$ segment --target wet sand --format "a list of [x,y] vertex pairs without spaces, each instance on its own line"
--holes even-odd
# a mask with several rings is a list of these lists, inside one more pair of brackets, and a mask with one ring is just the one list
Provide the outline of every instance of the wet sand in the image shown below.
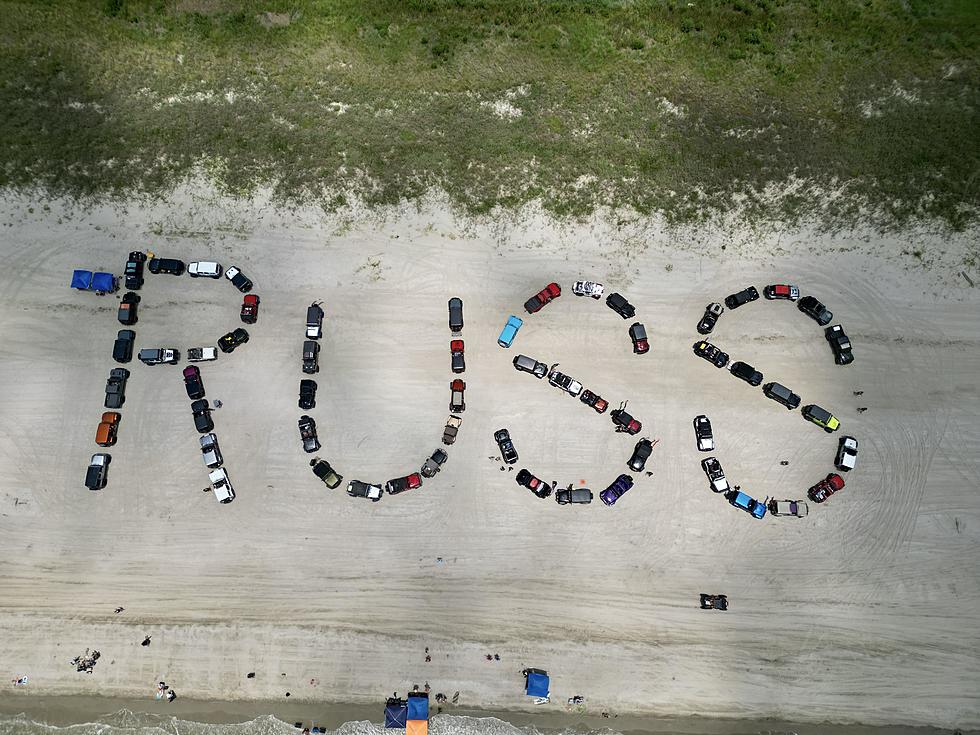
[[[321,703],[266,701],[209,702],[180,697],[172,703],[143,699],[70,696],[56,697],[12,696],[0,696],[0,715],[26,714],[33,720],[59,726],[104,721],[107,714],[125,710],[136,713],[149,713],[202,723],[239,723],[270,714],[289,724],[302,723],[303,727],[318,726],[333,730],[346,723],[360,721],[382,723],[384,702],[374,706]],[[606,729],[627,735],[676,733],[680,735],[731,735],[773,733],[801,735],[948,735],[954,731],[930,727],[876,726],[790,723],[778,720],[742,720],[699,718],[665,718],[623,715],[606,718],[567,712],[519,712],[491,711],[448,706],[440,716],[432,709],[429,726],[435,730],[440,717],[495,718],[519,727],[533,727],[541,732],[573,731],[583,733]],[[978,730],[957,730],[958,735],[978,735]]]

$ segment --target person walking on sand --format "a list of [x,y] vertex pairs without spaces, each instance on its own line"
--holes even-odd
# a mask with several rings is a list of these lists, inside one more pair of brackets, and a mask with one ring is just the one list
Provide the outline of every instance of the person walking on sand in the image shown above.
[[115,609],[115,614],[119,614],[123,612],[125,608],[120,606]]
[[142,642],[140,646],[147,647],[150,645],[151,641],[151,636],[146,636]]

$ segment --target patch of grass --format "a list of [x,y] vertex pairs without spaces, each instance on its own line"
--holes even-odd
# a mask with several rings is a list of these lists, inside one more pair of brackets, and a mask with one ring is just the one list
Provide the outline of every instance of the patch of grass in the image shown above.
[[[431,186],[443,187],[458,204],[478,213],[539,198],[557,214],[582,215],[599,204],[626,205],[686,222],[741,205],[754,216],[792,218],[819,213],[833,227],[874,211],[879,225],[898,227],[912,217],[933,217],[957,228],[973,222],[977,206],[979,86],[976,51],[980,5],[959,0],[856,1],[852,0],[737,0],[698,3],[586,0],[105,0],[100,3],[0,0],[5,22],[0,29],[0,186],[42,186],[55,193],[86,197],[114,196],[133,191],[161,195],[202,164],[225,190],[246,193],[268,183],[283,203],[315,199],[336,208],[352,194],[380,204],[421,196]],[[819,191],[846,186],[850,196],[832,211],[819,210]],[[811,187],[783,197],[766,193],[795,177]]]

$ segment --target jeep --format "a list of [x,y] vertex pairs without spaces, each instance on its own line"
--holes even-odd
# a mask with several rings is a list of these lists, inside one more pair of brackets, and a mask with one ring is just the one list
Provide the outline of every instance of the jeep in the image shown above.
[[560,504],[590,504],[593,500],[593,492],[588,488],[576,488],[572,489],[566,488],[555,491],[555,500]]
[[738,308],[759,298],[759,294],[755,286],[750,286],[740,291],[730,295],[724,300],[726,306],[731,310]]
[[230,266],[225,272],[225,276],[241,293],[246,293],[252,290],[253,286],[252,281],[245,276],[237,266]]
[[215,427],[211,418],[209,404],[207,400],[201,399],[192,402],[191,406],[195,427],[200,434],[211,432]]
[[318,361],[319,343],[311,340],[307,340],[303,342],[302,357],[302,372],[308,374],[316,374],[319,370]]
[[445,463],[448,458],[448,454],[443,450],[437,448],[425,462],[420,471],[423,477],[430,478],[435,476],[441,469],[441,465]]
[[315,456],[310,462],[313,474],[319,478],[328,488],[335,489],[339,486],[343,479],[332,467],[328,462]]
[[87,488],[94,491],[103,489],[107,483],[107,473],[108,465],[111,460],[111,456],[103,453],[97,453],[92,456],[87,470],[85,484]]
[[193,399],[202,399],[205,395],[205,391],[199,368],[193,364],[183,369],[183,377],[188,398]]
[[383,495],[383,491],[380,485],[374,485],[357,480],[353,480],[348,483],[347,492],[351,497],[360,497],[368,499],[374,502],[379,501]]
[[810,404],[803,407],[802,412],[804,418],[821,427],[827,432],[831,433],[839,429],[840,424],[839,420],[826,410],[814,404]]
[[456,379],[451,382],[451,393],[450,412],[459,413],[465,411],[465,406],[464,393],[466,385],[464,381],[460,379]]
[[124,325],[133,325],[138,321],[137,310],[137,306],[140,301],[140,296],[132,291],[127,291],[122,298],[117,313],[118,322]]
[[105,389],[105,396],[104,407],[112,409],[117,409],[122,407],[125,401],[125,391],[127,381],[130,375],[130,370],[123,368],[114,368],[110,370]]
[[812,296],[805,296],[797,302],[798,309],[812,318],[821,326],[826,326],[833,318],[833,314],[822,303]]
[[534,296],[527,300],[524,305],[525,310],[530,314],[535,313],[553,300],[561,295],[561,287],[556,283],[552,282]]
[[519,355],[512,360],[515,369],[519,371],[527,372],[540,379],[544,378],[549,370],[546,364],[525,355]]
[[632,319],[635,315],[635,309],[623,296],[618,293],[611,293],[606,299],[607,306],[617,313],[624,319]]
[[417,488],[422,485],[422,480],[419,473],[413,473],[407,476],[393,479],[388,481],[385,486],[385,490],[390,494],[397,494],[408,490]]
[[113,359],[119,363],[129,363],[132,358],[133,351],[136,334],[133,330],[125,329],[118,331],[117,336],[113,348]]

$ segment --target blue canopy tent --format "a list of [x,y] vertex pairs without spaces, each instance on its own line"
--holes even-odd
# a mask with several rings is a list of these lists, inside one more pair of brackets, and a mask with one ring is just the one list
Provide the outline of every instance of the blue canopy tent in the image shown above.
[[83,270],[74,270],[71,282],[71,288],[82,290],[89,290],[91,286],[93,275],[91,271]]
[[429,712],[429,704],[428,695],[424,693],[410,693],[408,697],[407,709],[408,711],[408,720],[428,720]]
[[408,717],[408,708],[405,701],[397,698],[389,698],[386,703],[385,712],[385,728],[398,728],[402,729],[406,728]]
[[526,695],[541,698],[549,697],[550,679],[546,671],[536,669],[525,669],[526,681]]
[[112,274],[103,272],[97,272],[93,275],[91,288],[96,291],[99,292],[109,293],[115,291],[116,287],[115,277]]

